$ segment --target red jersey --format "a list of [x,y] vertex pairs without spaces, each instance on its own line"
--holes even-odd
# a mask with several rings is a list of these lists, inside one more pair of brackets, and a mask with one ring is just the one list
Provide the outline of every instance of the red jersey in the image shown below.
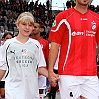
[[97,75],[96,57],[96,41],[99,45],[99,15],[96,13],[89,10],[84,14],[83,14],[79,12],[73,8],[69,8],[71,9],[62,12],[57,15],[54,22],[50,32],[49,39],[61,45],[60,52],[60,54],[58,66],[58,73],[61,75],[67,75],[84,76],[90,76]]
[[[49,57],[49,42],[41,37],[38,39],[38,41],[40,44],[42,48],[45,59]],[[33,36],[30,36],[30,38],[34,39]]]
[[45,58],[45,59],[49,57],[49,45],[48,41],[44,39],[42,37],[38,40],[41,45]]

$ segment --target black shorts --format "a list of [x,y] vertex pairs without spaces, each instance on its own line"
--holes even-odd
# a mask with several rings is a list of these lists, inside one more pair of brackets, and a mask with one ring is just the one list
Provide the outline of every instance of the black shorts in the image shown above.
[[5,86],[5,81],[0,81],[0,88],[4,88]]

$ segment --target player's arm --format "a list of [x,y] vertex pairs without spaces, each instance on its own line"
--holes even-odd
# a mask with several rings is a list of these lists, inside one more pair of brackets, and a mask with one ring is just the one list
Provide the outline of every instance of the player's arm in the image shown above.
[[54,66],[55,63],[58,55],[59,46],[60,45],[54,42],[51,42],[51,48],[49,54],[49,66],[48,70],[49,72],[53,72]]
[[[58,55],[59,47],[60,45],[54,42],[51,42],[51,48],[49,54],[49,63],[48,67],[49,65],[48,70],[48,77],[49,81],[53,83],[55,81],[59,80],[59,79],[58,75],[54,73],[53,68],[54,70],[54,65],[56,61]],[[57,84],[57,83],[56,82],[56,84]]]
[[0,82],[3,77],[6,71],[7,70],[1,70],[0,68]]
[[38,70],[38,72],[42,75],[48,78],[48,72],[46,68],[42,66],[43,67],[39,67]]

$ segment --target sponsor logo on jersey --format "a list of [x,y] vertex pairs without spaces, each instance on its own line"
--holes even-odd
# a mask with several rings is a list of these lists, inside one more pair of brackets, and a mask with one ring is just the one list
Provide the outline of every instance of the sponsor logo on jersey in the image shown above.
[[14,59],[16,63],[17,64],[21,67],[26,67],[31,66],[32,62],[33,64],[34,57],[32,56],[24,55],[20,56],[22,55],[18,56],[16,55],[14,58]]
[[14,54],[15,54],[15,49],[14,51],[9,51]]
[[31,54],[27,49],[23,48],[22,50],[21,48],[21,51],[16,52],[18,51],[14,52],[16,51],[11,51],[11,53],[15,54],[14,57],[14,59],[16,66],[23,67],[27,67],[31,66],[32,63],[33,66],[37,66],[37,59],[35,53],[33,53]]
[[75,31],[70,34],[73,36],[85,36],[94,37],[96,33],[97,32],[86,30],[82,32],[77,32]]
[[82,18],[79,20],[89,20],[86,18]]
[[91,22],[92,26],[92,30],[95,30],[96,28],[96,24],[93,20],[93,22]]
[[56,21],[55,19],[52,25],[52,26],[56,26]]
[[73,93],[71,91],[70,93],[70,97],[73,97]]
[[27,55],[28,54],[28,50],[26,49],[22,49],[22,53],[23,55]]

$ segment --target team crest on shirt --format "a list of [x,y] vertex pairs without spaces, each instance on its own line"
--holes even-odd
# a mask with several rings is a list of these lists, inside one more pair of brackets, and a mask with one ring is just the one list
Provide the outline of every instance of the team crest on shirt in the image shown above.
[[96,24],[93,20],[93,22],[91,22],[92,26],[92,30],[95,30],[96,28]]
[[22,53],[23,55],[27,55],[28,54],[28,50],[26,49],[22,49]]
[[52,25],[52,26],[56,26],[56,21],[55,19]]

